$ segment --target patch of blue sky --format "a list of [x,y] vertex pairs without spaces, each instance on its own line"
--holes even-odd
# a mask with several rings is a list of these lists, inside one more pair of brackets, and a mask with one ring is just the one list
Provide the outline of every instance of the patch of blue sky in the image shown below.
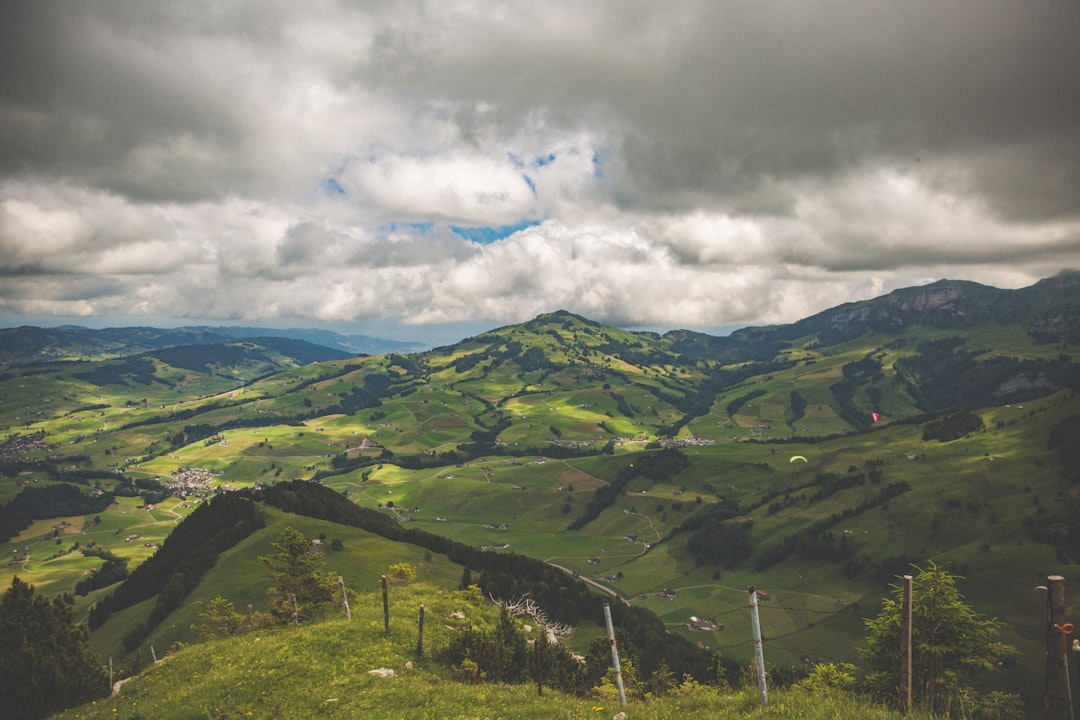
[[533,195],[537,195],[537,189],[534,181],[526,174],[522,174],[523,179],[530,189]]
[[507,158],[516,169],[525,169],[527,165],[536,168],[540,168],[555,162],[558,158],[555,152],[551,152],[545,155],[536,156],[527,162],[515,153],[507,153]]
[[521,230],[540,224],[540,220],[524,220],[514,224],[499,226],[485,226],[475,227],[450,225],[450,229],[464,239],[480,244],[490,244],[507,237]]
[[412,234],[419,235],[425,234],[431,231],[434,226],[434,222],[391,222],[378,226],[377,231],[382,235],[387,236],[399,233],[408,235]]
[[331,177],[325,180],[325,187],[330,193],[338,195],[343,195],[347,194],[346,191],[338,181],[335,178]]
[[601,158],[599,152],[594,150],[592,157],[592,163],[594,170],[594,176],[601,179],[604,179],[604,172],[601,165]]

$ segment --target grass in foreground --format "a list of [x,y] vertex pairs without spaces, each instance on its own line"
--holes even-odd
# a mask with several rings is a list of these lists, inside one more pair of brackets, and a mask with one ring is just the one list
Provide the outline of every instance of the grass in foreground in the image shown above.
[[[664,698],[630,701],[623,709],[613,697],[580,699],[547,689],[538,697],[535,685],[464,684],[431,656],[450,636],[446,621],[456,610],[465,612],[469,622],[478,625],[494,623],[497,611],[489,604],[478,607],[463,601],[452,593],[420,586],[392,590],[391,633],[385,635],[378,593],[354,601],[352,621],[333,619],[303,627],[256,631],[233,638],[181,648],[126,682],[116,696],[58,714],[63,720],[113,718],[159,720],[201,718],[372,718],[442,719],[469,718],[611,718],[624,711],[627,719],[696,718],[773,718],[893,720],[901,715],[850,695],[789,690],[771,692],[768,707],[761,707],[756,686],[731,693],[695,685]],[[420,602],[426,606],[424,659],[416,657],[416,617]],[[393,669],[394,677],[381,677],[369,671],[381,668]]]

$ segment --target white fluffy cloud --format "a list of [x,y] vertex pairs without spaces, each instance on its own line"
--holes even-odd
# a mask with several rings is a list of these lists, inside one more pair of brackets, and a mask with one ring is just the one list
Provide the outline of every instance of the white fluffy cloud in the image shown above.
[[791,321],[837,303],[950,276],[1015,288],[1080,263],[1080,8],[1068,3],[1019,4],[1006,0],[949,5],[877,1],[846,7],[826,0],[780,6],[737,0],[599,4],[510,2],[486,7],[465,3],[155,3],[73,4],[47,1],[5,4],[0,12],[0,321],[24,322],[72,316],[313,323],[356,327],[386,317],[414,324],[515,322],[559,307],[619,324],[696,327]]

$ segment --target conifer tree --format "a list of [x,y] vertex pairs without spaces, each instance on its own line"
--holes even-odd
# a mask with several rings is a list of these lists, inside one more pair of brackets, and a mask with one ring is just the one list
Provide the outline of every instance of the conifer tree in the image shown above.
[[[1019,699],[999,692],[978,694],[972,686],[981,676],[996,670],[998,664],[1019,654],[1015,648],[996,640],[1002,623],[975,612],[966,602],[954,583],[958,577],[932,562],[927,569],[914,568],[912,607],[912,684],[916,704],[934,712],[948,712],[962,707],[967,716],[980,717],[979,705],[994,704],[1000,717],[1019,717]],[[867,648],[860,651],[869,664],[868,685],[888,699],[896,697],[901,671],[900,642],[903,587],[896,585],[892,597],[884,599],[881,613],[875,618],[864,621],[870,633]],[[1013,709],[1001,715],[1001,707]]]
[[46,717],[55,712],[109,694],[108,677],[103,664],[89,647],[89,632],[84,624],[76,623],[73,610],[59,597],[48,599],[34,595],[34,588],[16,577],[0,601],[0,696],[3,700],[1,713],[8,717],[32,720]]
[[333,579],[323,571],[325,560],[321,552],[312,552],[312,544],[302,533],[290,527],[283,531],[277,542],[271,544],[275,552],[258,558],[270,569],[267,577],[270,581],[271,613],[281,621],[291,620],[293,613],[293,598],[295,598],[298,619],[302,619],[318,606],[330,603],[333,599]]
[[220,596],[216,596],[208,602],[206,608],[198,617],[203,622],[190,626],[205,639],[219,639],[238,634],[243,630],[246,619],[244,615],[236,610],[232,602]]

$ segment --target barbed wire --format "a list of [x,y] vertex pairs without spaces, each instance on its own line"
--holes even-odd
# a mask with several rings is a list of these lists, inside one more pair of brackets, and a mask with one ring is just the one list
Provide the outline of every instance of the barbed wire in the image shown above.
[[[765,606],[759,603],[758,608],[770,611],[781,610],[791,612],[798,612],[819,615],[838,615],[854,607],[849,604],[833,610],[819,610],[807,608],[777,605],[771,605]],[[763,642],[773,642],[813,629],[813,624],[775,635],[767,635],[762,638]],[[752,604],[742,605],[715,613],[707,619],[713,620],[736,613],[746,612],[752,610]],[[754,643],[753,638],[735,643],[717,646],[717,650],[727,650],[734,649]],[[675,624],[685,624],[683,623],[671,623]]]
[[772,605],[766,606],[759,605],[759,609],[784,610],[795,612],[802,612],[814,614],[820,614],[824,615],[839,614],[852,607],[853,606],[846,606],[833,610],[817,610],[806,608],[802,608]]
[[[768,604],[770,605],[758,604],[759,610],[782,610],[792,612],[798,612],[823,615],[833,615],[842,613],[850,609],[854,606],[847,605],[834,610],[819,610],[807,608],[796,607]],[[725,610],[716,612],[709,617],[716,618],[732,614],[738,612],[749,611],[752,606],[748,604]]]

